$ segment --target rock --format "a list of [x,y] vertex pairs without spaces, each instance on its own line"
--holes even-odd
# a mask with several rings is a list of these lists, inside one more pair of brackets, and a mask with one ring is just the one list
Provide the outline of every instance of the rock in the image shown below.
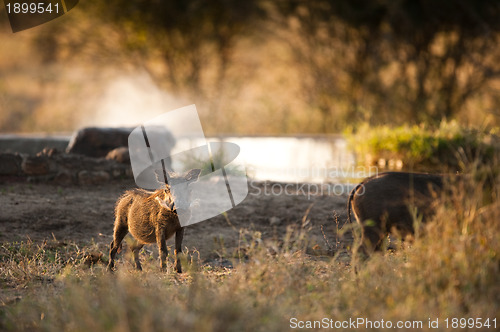
[[35,183],[44,182],[53,182],[62,185],[79,184],[97,184],[115,179],[133,178],[130,163],[118,163],[117,161],[124,161],[128,148],[123,147],[112,152],[112,159],[95,158],[77,154],[69,154],[58,152],[58,150],[51,148],[45,148],[36,155],[28,155],[16,153],[0,153],[0,179],[5,180],[17,179]]
[[111,172],[112,178],[116,179],[133,178],[132,172],[131,171],[131,167],[124,167],[120,168],[115,168],[111,170]]
[[112,177],[115,178],[120,178],[122,175],[122,171],[118,169],[113,169],[112,172]]
[[112,150],[106,155],[106,159],[109,160],[114,160],[120,163],[128,163],[130,162],[130,158],[129,151],[128,147],[120,147]]
[[27,156],[23,161],[21,166],[24,173],[28,175],[45,175],[49,173],[49,163],[46,157],[38,156]]
[[54,177],[53,181],[58,184],[64,185],[68,185],[73,184],[75,180],[74,176],[70,172],[66,170],[62,170]]
[[83,170],[78,173],[78,181],[79,183],[84,185],[99,184],[106,182],[110,180],[110,174],[104,171],[91,171]]
[[28,183],[42,183],[49,182],[53,181],[54,177],[55,177],[54,174],[47,174],[45,175],[40,175],[28,176],[26,179]]
[[21,165],[22,163],[22,158],[19,154],[9,153],[4,153],[0,154],[0,175],[19,175],[22,171]]
[[269,217],[269,222],[271,226],[279,225],[281,223],[281,219],[275,216],[274,216],[270,218]]
[[132,178],[133,177],[133,173],[132,168],[127,168],[126,170],[125,168],[125,173],[126,177]]

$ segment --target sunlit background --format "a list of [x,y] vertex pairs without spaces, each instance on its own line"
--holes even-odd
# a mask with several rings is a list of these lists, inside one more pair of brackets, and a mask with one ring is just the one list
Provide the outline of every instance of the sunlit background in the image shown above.
[[[86,126],[136,126],[160,114],[187,105],[196,104],[206,137],[255,137],[240,140],[251,168],[266,173],[263,177],[279,180],[294,178],[283,174],[353,165],[354,160],[338,134],[373,125],[422,125],[436,129],[444,121],[457,121],[460,125],[491,129],[500,123],[500,42],[499,2],[493,1],[390,1],[379,0],[335,1],[235,1],[219,0],[133,1],[114,0],[103,2],[83,1],[62,17],[37,27],[12,34],[4,6],[0,10],[0,134],[70,135],[74,130]],[[311,181],[316,177],[311,175],[300,179]]]
[[104,2],[82,1],[63,17],[37,27],[17,33],[12,33],[4,6],[0,10],[0,132],[68,132],[85,125],[119,126],[134,125],[163,112],[192,103],[197,105],[206,134],[260,134],[337,133],[363,122],[374,124],[428,123],[436,124],[443,119],[457,119],[463,123],[484,126],[498,124],[500,56],[498,5],[497,1],[441,1],[437,3],[432,1],[227,1],[221,0],[133,1],[113,0]]

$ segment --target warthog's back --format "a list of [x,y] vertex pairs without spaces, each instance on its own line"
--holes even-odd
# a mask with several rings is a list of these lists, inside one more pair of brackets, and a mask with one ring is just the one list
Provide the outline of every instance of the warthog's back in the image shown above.
[[369,178],[358,185],[351,195],[352,203],[352,208],[359,222],[370,220],[376,223],[379,223],[379,227],[389,229],[394,226],[401,230],[412,231],[413,227],[413,217],[410,210],[413,206],[423,218],[423,222],[432,214],[435,197],[435,193],[439,192],[443,186],[443,178],[439,175],[424,174],[420,173],[387,172]]

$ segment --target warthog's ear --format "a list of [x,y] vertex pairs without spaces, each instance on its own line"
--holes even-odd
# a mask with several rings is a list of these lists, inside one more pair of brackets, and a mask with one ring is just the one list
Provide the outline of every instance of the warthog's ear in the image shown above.
[[196,182],[198,179],[201,173],[201,169],[192,169],[184,177],[186,181],[191,182]]

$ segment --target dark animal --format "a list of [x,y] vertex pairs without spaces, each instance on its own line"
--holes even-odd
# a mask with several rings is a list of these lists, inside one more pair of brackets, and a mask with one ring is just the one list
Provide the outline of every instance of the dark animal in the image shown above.
[[443,176],[421,173],[385,172],[368,178],[356,186],[351,192],[347,203],[348,219],[351,223],[351,206],[358,223],[362,225],[362,235],[361,252],[367,255],[375,250],[379,250],[383,240],[389,232],[395,231],[404,236],[414,233],[414,208],[424,223],[434,214],[437,195],[442,191],[444,181]]
[[[128,147],[128,143],[129,136],[134,129],[125,127],[121,128],[91,127],[87,127],[79,130],[73,134],[66,149],[67,153],[81,154],[86,156],[99,158],[106,157],[109,152],[117,148],[124,147]],[[168,150],[166,155],[175,146],[176,142],[175,138],[166,127],[150,125],[146,127],[149,142],[153,140],[157,142],[161,141],[164,149]]]
[[109,128],[87,127],[81,129],[74,133],[66,149],[66,153],[71,153],[80,154],[92,157],[105,157],[109,151],[119,147],[128,147],[128,138],[133,128]]
[[[139,258],[139,252],[144,245],[150,243],[157,243],[159,250],[162,271],[166,269],[166,260],[168,253],[165,241],[175,234],[175,253],[176,269],[178,273],[182,272],[180,260],[178,255],[182,250],[182,244],[184,229],[181,225],[178,218],[178,212],[184,210],[183,213],[188,213],[189,205],[189,185],[198,180],[201,170],[193,169],[183,176],[171,176],[169,180],[170,185],[176,185],[175,195],[171,192],[169,184],[164,184],[164,188],[152,192],[140,189],[126,191],[117,201],[115,212],[114,236],[110,246],[108,270],[112,270],[114,266],[114,260],[123,239],[129,231],[135,240],[131,247],[137,269],[142,270]],[[181,189],[177,186],[186,186]]]

